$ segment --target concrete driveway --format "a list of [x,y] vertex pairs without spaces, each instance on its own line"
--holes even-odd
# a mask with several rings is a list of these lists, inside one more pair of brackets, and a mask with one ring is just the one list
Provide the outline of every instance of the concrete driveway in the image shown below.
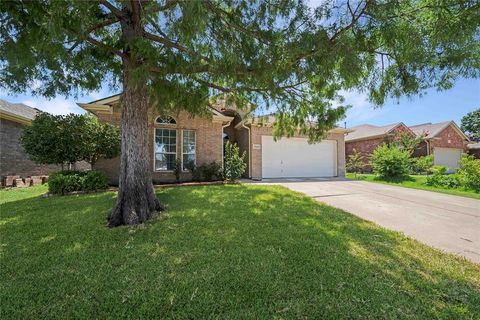
[[312,197],[317,200],[342,209],[386,228],[399,231],[422,242],[442,250],[463,256],[476,263],[480,263],[480,200],[426,191],[360,181],[355,181],[343,179],[332,180],[324,179],[310,179],[306,180],[292,179],[277,180],[273,179],[261,183],[268,183],[279,184]]

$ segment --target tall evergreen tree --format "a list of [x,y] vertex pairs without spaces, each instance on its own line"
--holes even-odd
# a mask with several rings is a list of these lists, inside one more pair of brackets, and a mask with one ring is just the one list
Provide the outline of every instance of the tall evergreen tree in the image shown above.
[[0,86],[16,93],[30,90],[32,80],[42,84],[32,93],[50,97],[60,94],[66,95],[98,89],[103,82],[122,87],[122,146],[118,201],[109,218],[110,226],[141,223],[149,218],[160,206],[152,187],[147,146],[147,108],[152,105],[164,113],[174,110],[185,110],[195,114],[206,114],[209,97],[226,92],[240,106],[248,102],[265,107],[274,106],[277,112],[275,134],[290,135],[297,129],[317,141],[344,115],[345,106],[332,107],[332,101],[340,98],[339,91],[353,89],[367,91],[373,103],[381,105],[386,97],[417,94],[432,86],[442,89],[450,88],[457,77],[479,77],[479,31],[480,11],[477,1],[457,0],[389,0],[324,1],[315,9],[302,0],[209,0],[187,1],[180,0],[14,1],[0,1]]

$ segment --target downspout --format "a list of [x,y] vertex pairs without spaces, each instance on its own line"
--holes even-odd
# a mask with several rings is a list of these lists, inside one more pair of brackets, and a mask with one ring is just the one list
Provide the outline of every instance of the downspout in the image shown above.
[[231,120],[227,123],[224,125],[222,125],[221,136],[222,155],[222,168],[224,165],[224,140],[223,136],[224,132],[224,128],[228,127],[231,123],[233,120],[233,119]]
[[241,127],[246,129],[248,132],[248,174],[249,178],[252,178],[251,169],[252,171],[252,163],[251,158],[252,160],[251,148],[252,150],[251,143],[251,128],[245,126],[245,122],[242,122],[242,126]]

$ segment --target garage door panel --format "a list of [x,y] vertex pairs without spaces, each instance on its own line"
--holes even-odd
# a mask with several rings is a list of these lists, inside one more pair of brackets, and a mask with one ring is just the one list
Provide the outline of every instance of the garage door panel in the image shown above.
[[316,144],[308,144],[307,139],[301,138],[297,138],[281,139],[275,142],[271,136],[262,136],[262,177],[267,178],[294,177],[330,177],[336,175],[336,141],[332,140],[325,140]]
[[449,148],[437,148],[437,146],[434,150],[434,163],[435,165],[446,166],[450,169],[448,171],[449,173],[453,172],[459,167],[458,162],[460,160],[463,150],[461,149]]

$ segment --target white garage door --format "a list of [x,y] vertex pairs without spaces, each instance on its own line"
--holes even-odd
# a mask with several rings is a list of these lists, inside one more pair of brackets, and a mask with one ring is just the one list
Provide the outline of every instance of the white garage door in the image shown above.
[[283,138],[275,142],[272,136],[262,136],[262,178],[269,178],[306,177],[330,177],[338,175],[336,166],[337,144],[335,140],[325,140],[316,144],[308,144],[307,139],[301,138]]
[[456,170],[455,169],[459,167],[458,162],[460,160],[462,152],[462,149],[444,148],[436,148],[438,147],[434,148],[434,164],[437,165],[447,166],[449,168],[448,172],[453,172]]

